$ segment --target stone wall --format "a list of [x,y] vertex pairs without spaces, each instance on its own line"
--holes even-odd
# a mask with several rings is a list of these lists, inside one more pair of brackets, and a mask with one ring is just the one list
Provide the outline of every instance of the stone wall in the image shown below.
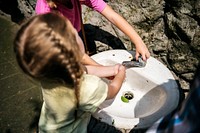
[[[152,56],[165,64],[171,71],[174,75],[178,82],[181,88],[187,90],[189,87],[189,82],[193,79],[194,73],[200,60],[200,1],[198,0],[129,0],[107,0],[107,2],[114,10],[120,14],[132,25],[142,38],[148,47]],[[83,20],[85,24],[88,24],[89,29],[96,38],[95,44],[96,43],[98,52],[114,48],[115,45],[121,45],[122,42],[128,50],[134,49],[131,44],[130,40],[121,32],[114,26],[98,13],[84,6],[83,7]],[[34,8],[36,0],[19,0],[13,2],[12,0],[2,0],[0,8],[0,14],[3,15],[7,14],[11,16],[12,20],[17,23],[20,23],[21,18],[28,18],[34,14]],[[13,5],[11,8],[7,8],[10,7],[9,1],[13,3]]]
[[[182,89],[189,89],[189,82],[193,79],[194,73],[200,60],[200,1],[194,0],[142,0],[136,0],[132,1],[126,0],[109,0],[108,3],[114,10],[120,14],[132,25],[142,38],[148,47],[150,51],[152,56],[156,58],[165,64],[172,72],[180,85]],[[99,26],[100,28],[105,30],[120,38],[125,45],[129,50],[132,49],[130,40],[126,36],[113,26],[101,16],[95,12],[91,12],[91,10],[86,8],[84,11],[84,22]]]

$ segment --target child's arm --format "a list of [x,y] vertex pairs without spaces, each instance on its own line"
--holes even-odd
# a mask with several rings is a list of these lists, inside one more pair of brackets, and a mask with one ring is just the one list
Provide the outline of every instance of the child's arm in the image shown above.
[[99,66],[101,65],[97,66],[96,64],[96,66],[90,65],[85,65],[85,66],[87,69],[87,73],[90,74],[95,75],[99,77],[109,77],[114,76],[118,73],[120,65],[121,64],[116,64],[118,65],[106,66]]
[[118,14],[108,5],[106,5],[105,9],[100,13],[104,16],[112,23],[116,26],[124,33],[128,36],[135,45],[136,51],[136,59],[138,59],[138,57],[141,53],[143,60],[147,60],[150,56],[150,54],[146,46],[140,37],[129,23],[122,17]]
[[98,63],[85,53],[84,52],[81,62],[83,65],[92,65],[99,66],[97,65],[101,66],[102,66],[102,65]]
[[109,77],[113,76],[114,77],[108,85],[108,92],[107,99],[111,99],[115,97],[120,89],[124,80],[125,76],[125,70],[126,70],[124,66],[119,64],[112,66],[84,66],[86,68],[86,72],[89,74],[95,75],[99,77]]
[[119,91],[125,78],[125,67],[121,65],[118,70],[118,72],[115,76],[113,80],[109,83],[108,88],[108,94],[106,99],[111,99],[115,97]]
[[98,63],[89,56],[86,54],[83,42],[77,32],[76,33],[76,41],[80,49],[81,54],[80,52],[81,56],[82,55],[81,63],[84,65],[101,65]]

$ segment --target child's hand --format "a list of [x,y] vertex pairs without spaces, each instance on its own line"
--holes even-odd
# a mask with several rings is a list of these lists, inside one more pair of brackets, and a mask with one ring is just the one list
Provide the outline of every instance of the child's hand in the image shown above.
[[122,65],[120,64],[116,64],[114,67],[114,75],[113,75],[114,77],[117,73],[118,74],[120,66]]
[[113,80],[115,76],[116,75],[117,75],[119,71],[119,69],[121,65],[119,64],[117,64],[113,66],[114,71],[113,76],[106,77],[108,78],[106,79]]
[[150,56],[150,54],[146,46],[143,42],[143,41],[139,44],[141,45],[136,45],[136,55],[135,56],[137,61],[139,59],[137,58],[141,55],[143,60],[146,61],[147,61],[147,60]]
[[119,91],[124,81],[125,77],[126,68],[122,65],[118,65],[118,72],[115,76],[113,80],[110,82],[109,82],[108,86],[109,90],[108,88],[108,94],[107,99],[110,99],[115,97]]
[[124,80],[126,71],[126,68],[122,65],[119,64],[115,66],[116,71],[114,72],[116,72],[115,76],[106,77],[108,78],[106,79],[113,80],[117,74],[118,75]]
[[123,81],[125,79],[126,69],[123,65],[120,65],[118,72],[117,76],[118,75],[120,75],[121,78],[123,78]]

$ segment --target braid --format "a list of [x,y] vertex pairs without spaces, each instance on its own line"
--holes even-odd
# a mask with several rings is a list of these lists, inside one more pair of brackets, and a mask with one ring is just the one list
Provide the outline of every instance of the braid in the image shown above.
[[33,77],[38,79],[43,78],[50,78],[50,79],[54,78],[63,80],[66,84],[71,85],[74,87],[77,100],[77,107],[79,103],[79,91],[80,83],[83,72],[80,62],[81,56],[82,55],[76,52],[80,50],[76,41],[75,35],[72,31],[72,25],[70,28],[69,24],[70,22],[63,17],[52,13],[47,13],[49,14],[35,16],[22,26],[21,30],[18,33],[14,41],[15,45],[15,51],[17,56],[18,64],[22,67],[23,71]]
[[83,72],[80,67],[80,64],[75,62],[74,61],[75,58],[73,57],[68,57],[70,58],[69,63],[68,63],[64,61],[66,60],[62,61],[63,65],[65,65],[67,70],[68,70],[71,75],[71,79],[72,78],[75,90],[76,97],[77,99],[77,103],[79,100],[79,90],[80,80],[83,73]]
[[[53,31],[52,30],[50,35],[51,37],[52,44],[54,44],[53,48],[51,49],[58,49],[53,51],[59,51],[58,55],[57,53],[57,58],[59,62],[68,72],[69,76],[73,82],[73,85],[75,89],[75,92],[77,100],[77,106],[79,102],[79,90],[81,78],[83,73],[83,68],[82,70],[81,65],[79,61],[80,57],[79,59],[75,54],[76,50],[78,50],[78,46],[77,48],[76,45],[72,46],[68,44],[64,44],[67,43],[75,43],[75,36],[73,36],[70,38],[71,42],[65,42],[62,40],[66,40],[63,37],[58,34],[57,34]],[[67,79],[64,79],[65,82],[68,83]]]

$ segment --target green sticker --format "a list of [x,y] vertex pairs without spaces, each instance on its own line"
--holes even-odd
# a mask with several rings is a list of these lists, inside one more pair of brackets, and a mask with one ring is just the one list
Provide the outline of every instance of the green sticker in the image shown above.
[[128,99],[123,96],[121,96],[121,100],[126,103],[130,102],[129,101]]

